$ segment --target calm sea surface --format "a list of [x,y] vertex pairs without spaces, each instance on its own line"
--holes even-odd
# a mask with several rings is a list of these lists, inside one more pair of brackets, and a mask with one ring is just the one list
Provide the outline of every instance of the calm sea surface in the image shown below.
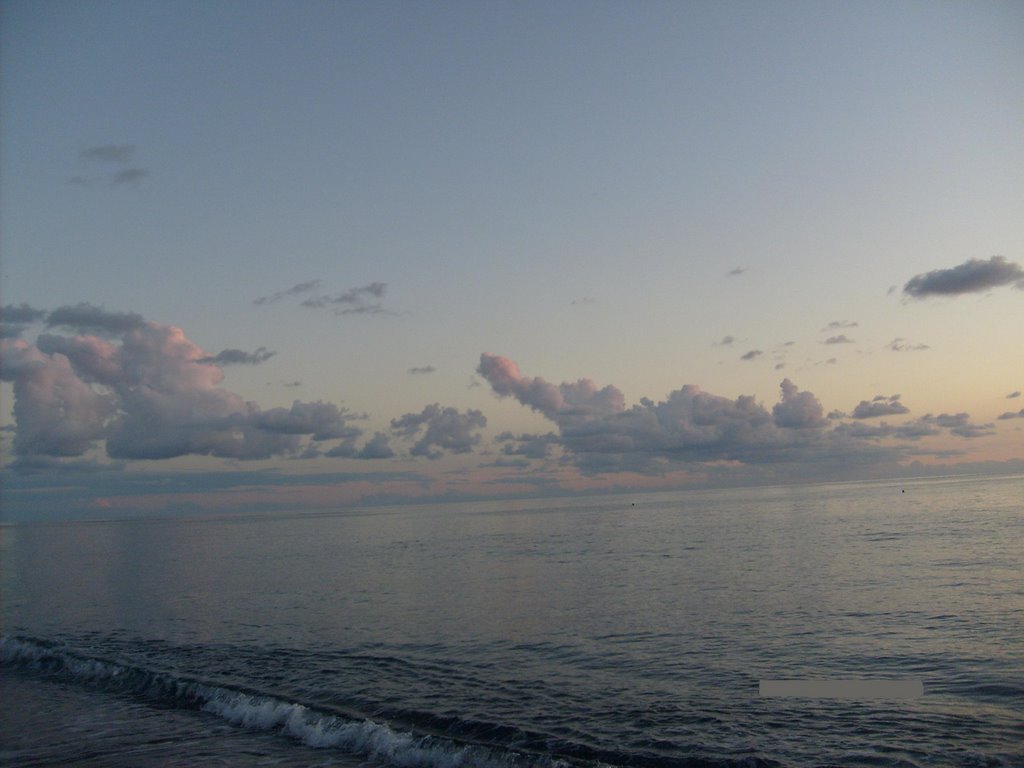
[[[0,525],[0,765],[131,766],[1024,766],[1024,477],[827,485],[385,508],[334,513]],[[759,680],[922,680],[924,695],[910,699],[761,698]]]

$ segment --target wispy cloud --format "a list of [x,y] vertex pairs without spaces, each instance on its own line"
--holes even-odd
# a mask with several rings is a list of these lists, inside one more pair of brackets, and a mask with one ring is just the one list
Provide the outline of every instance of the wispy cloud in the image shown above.
[[268,350],[264,347],[260,347],[253,352],[248,352],[238,349],[226,349],[213,356],[209,356],[199,359],[198,362],[219,365],[257,365],[267,361],[277,353]]
[[373,300],[383,298],[387,291],[388,285],[382,282],[373,282],[364,286],[353,288],[338,294],[321,296],[308,298],[302,302],[302,306],[310,308],[330,308],[338,315],[363,314],[391,314],[380,303]]
[[839,335],[828,337],[823,343],[827,345],[846,344],[856,343],[844,334],[839,334]]
[[753,349],[747,352],[742,355],[740,359],[746,361],[754,360],[755,359],[763,354],[762,350]]
[[426,375],[432,373],[436,371],[435,367],[431,365],[426,366],[409,368],[407,371],[408,374],[413,375]]
[[82,150],[79,155],[83,161],[106,163],[127,164],[131,161],[136,149],[134,144],[109,144],[89,147]]
[[1021,396],[1021,392],[1018,390],[1019,391],[1014,391],[1006,395],[1007,400],[1008,399],[1012,399],[1017,398]]
[[851,329],[859,326],[859,323],[855,321],[838,320],[829,322],[821,331],[827,331],[843,329]]
[[[94,167],[106,168],[106,171],[95,171],[102,174],[101,179],[109,172],[108,180],[110,186],[123,185],[136,185],[149,175],[149,171],[144,168],[136,166],[126,167],[112,172],[108,171],[111,166],[128,166],[133,162],[136,149],[134,144],[108,144],[88,147],[80,151],[79,160],[89,166]],[[91,186],[99,180],[96,176],[89,174],[76,174],[69,178],[68,183],[80,186]]]
[[1024,407],[1020,411],[1016,412],[1005,412],[998,417],[999,420],[1005,420],[1017,418],[1024,418]]
[[81,302],[75,305],[62,306],[47,314],[45,325],[49,328],[64,328],[81,333],[99,333],[116,335],[142,327],[145,323],[144,317],[136,313],[113,312],[87,302]]
[[915,351],[922,351],[930,349],[929,345],[921,343],[912,343],[901,337],[896,337],[887,346],[890,350],[898,352]]
[[971,259],[953,268],[936,270],[914,276],[903,286],[903,293],[910,297],[919,299],[931,296],[951,296],[982,292],[1005,285],[1014,285],[1019,289],[1024,289],[1024,270],[1018,264],[1008,261],[1002,256],[994,256],[987,260]]
[[253,302],[256,305],[264,305],[274,303],[284,298],[309,292],[315,290],[321,286],[322,281],[318,279],[297,284],[288,289],[280,290],[274,293],[256,298]]
[[730,277],[738,276],[742,274],[746,271],[745,268],[740,267],[736,267],[728,272],[725,276]]
[[131,168],[118,171],[112,175],[110,185],[128,184],[137,184],[150,174],[147,170],[139,168]]

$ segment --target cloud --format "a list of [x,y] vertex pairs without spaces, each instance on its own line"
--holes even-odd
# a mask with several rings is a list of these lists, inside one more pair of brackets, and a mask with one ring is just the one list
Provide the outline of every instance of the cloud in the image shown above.
[[297,284],[287,289],[278,291],[272,294],[259,297],[252,302],[256,305],[264,305],[276,302],[289,296],[297,295],[311,291],[320,287],[322,281],[318,279]]
[[431,365],[426,366],[409,368],[407,371],[408,374],[413,375],[424,375],[432,373],[436,371],[435,367]]
[[226,349],[213,356],[209,356],[199,359],[197,362],[218,365],[257,365],[265,362],[278,353],[268,350],[264,347],[260,347],[251,353],[238,349]]
[[721,346],[728,346],[733,344],[737,340],[734,336],[730,335],[725,335],[720,341],[715,344]]
[[136,184],[149,175],[147,170],[140,168],[131,168],[118,171],[112,175],[111,185],[130,184]]
[[25,303],[18,305],[7,305],[0,308],[0,338],[17,338],[25,331],[29,324],[42,320],[47,314],[45,310],[36,309]]
[[998,417],[999,420],[1005,420],[1017,418],[1024,418],[1024,407],[1020,411],[1016,412],[1005,412]]
[[707,393],[691,384],[671,393],[666,401],[655,403],[645,398],[627,410],[621,391],[610,385],[600,389],[586,378],[556,386],[538,377],[523,377],[513,360],[484,353],[477,372],[489,382],[496,395],[512,397],[546,416],[558,426],[560,441],[580,467],[589,472],[619,471],[660,472],[673,463],[731,460],[758,462],[781,456],[796,444],[809,440],[825,422],[820,404],[810,393],[802,393],[788,380],[782,383],[783,400],[771,414],[748,395],[732,400]]
[[581,379],[574,383],[566,383],[556,386],[538,377],[532,379],[521,376],[517,364],[507,358],[483,353],[477,371],[491,386],[494,392],[500,396],[513,396],[521,403],[560,423],[570,424],[620,412],[624,409],[624,397],[621,391],[610,385],[599,390],[589,379]]
[[[271,354],[264,347],[250,353],[230,349],[212,357],[187,338],[180,328],[149,322],[135,314],[110,312],[85,303],[52,311],[47,317],[48,326],[70,328],[80,335],[40,334],[34,346],[18,339],[0,341],[0,376],[14,384],[15,446],[16,461],[27,468],[40,458],[80,458],[93,449],[104,449],[109,458],[156,460],[188,455],[206,455],[236,459],[257,459],[275,456],[304,457],[320,453],[313,443],[338,439],[352,455],[369,457],[385,452],[380,440],[368,442],[360,453],[354,446],[362,431],[353,423],[362,418],[330,403],[295,401],[290,408],[263,409],[220,386],[224,374],[219,364],[263,361]],[[87,329],[102,332],[107,338],[86,334]]]
[[773,407],[772,413],[776,426],[783,428],[794,428],[801,429],[823,427],[826,421],[821,403],[810,392],[800,391],[788,378],[781,382],[781,401]]
[[896,398],[885,398],[881,396],[883,399],[876,398],[870,402],[863,400],[857,405],[853,411],[852,416],[855,419],[866,419],[879,417],[905,414],[911,411]]
[[901,337],[896,337],[887,346],[890,350],[898,352],[911,351],[922,351],[930,349],[929,345],[921,343],[915,344],[909,342],[905,339]]
[[948,430],[952,434],[966,438],[975,438],[993,433],[993,424],[972,424],[968,414],[962,412],[957,414],[941,414],[937,416],[928,415],[921,418],[924,423],[931,422]]
[[728,272],[726,276],[729,277],[738,276],[742,274],[746,271],[745,268],[737,267]]
[[437,459],[444,455],[444,451],[455,453],[468,453],[481,439],[479,432],[474,431],[485,427],[488,421],[480,410],[467,410],[464,414],[451,407],[443,407],[438,404],[425,406],[421,414],[409,413],[391,421],[391,428],[394,433],[405,439],[417,439],[410,451],[413,456],[424,456],[431,459]]
[[740,359],[746,361],[752,360],[758,357],[764,353],[760,350],[755,350],[751,350],[742,355]]
[[140,328],[146,323],[141,315],[135,313],[109,312],[103,308],[86,302],[75,305],[64,306],[54,310],[47,315],[46,324],[47,328],[65,328],[82,334],[97,333],[116,335]]
[[20,305],[5,305],[0,308],[0,322],[26,324],[43,320],[47,314],[46,310],[37,309],[32,307],[23,301]]
[[388,436],[384,433],[380,432],[376,432],[373,436],[353,458],[365,460],[393,458],[396,453],[390,448]]
[[368,312],[379,311],[379,304],[367,304],[369,297],[382,298],[387,290],[387,284],[382,282],[374,282],[364,286],[350,289],[344,292],[332,296],[328,295],[310,298],[303,301],[302,306],[313,308],[335,307],[336,313],[345,314],[355,312]]
[[854,321],[848,321],[844,320],[842,321],[831,321],[822,329],[823,331],[854,328],[859,326],[859,323]]
[[496,441],[504,444],[501,451],[507,456],[520,456],[530,459],[544,459],[549,456],[551,447],[560,443],[558,436],[551,432],[543,434],[521,434],[517,436],[510,432],[505,432],[497,436]]
[[971,259],[953,268],[936,270],[914,276],[903,286],[903,293],[913,298],[922,298],[938,295],[958,295],[983,292],[996,287],[1013,284],[1019,289],[1024,289],[1024,270],[1016,263],[1007,261],[1004,256],[994,256],[987,260]]
[[1021,392],[1019,391],[1015,391],[1006,395],[1006,398],[1009,399],[1017,398],[1021,396]]
[[93,161],[103,163],[108,163],[125,164],[130,162],[136,149],[135,145],[129,144],[115,145],[114,144],[93,146],[82,150],[79,155],[81,160],[88,161]]
[[823,343],[827,345],[842,344],[847,344],[854,343],[854,340],[850,339],[844,334],[839,334],[841,335],[832,336],[826,339]]
[[725,462],[746,465],[770,465],[793,476],[813,474],[815,467],[830,466],[841,472],[854,465],[888,466],[909,454],[909,448],[881,443],[883,438],[912,441],[947,430],[962,437],[978,436],[992,425],[972,425],[965,414],[924,417],[908,425],[874,425],[842,421],[846,415],[833,411],[826,418],[821,404],[811,392],[802,391],[787,378],[780,385],[781,399],[770,411],[749,395],[732,399],[705,392],[695,385],[684,385],[659,403],[645,398],[627,408],[621,391],[610,385],[600,389],[588,379],[556,385],[538,377],[522,376],[514,360],[483,353],[477,370],[499,397],[512,397],[545,416],[558,427],[557,437],[501,434],[498,441],[507,443],[504,454],[543,457],[548,447],[560,444],[568,459],[587,474],[628,471],[659,475],[693,463],[713,468]]
[[103,436],[107,421],[114,416],[116,403],[114,396],[97,392],[76,373],[69,358],[59,354],[50,356],[21,340],[0,340],[0,379],[13,382],[15,399],[13,411],[17,429],[14,440],[14,451],[18,456],[79,457]]

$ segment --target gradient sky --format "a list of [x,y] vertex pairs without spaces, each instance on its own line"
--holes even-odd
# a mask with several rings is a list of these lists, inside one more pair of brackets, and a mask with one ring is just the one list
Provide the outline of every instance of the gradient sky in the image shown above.
[[0,296],[3,306],[3,518],[281,506],[305,508],[401,499],[892,476],[924,471],[1024,470],[1024,45],[1024,4],[1013,3],[891,2],[525,2],[521,3],[115,2],[4,2],[0,7]]

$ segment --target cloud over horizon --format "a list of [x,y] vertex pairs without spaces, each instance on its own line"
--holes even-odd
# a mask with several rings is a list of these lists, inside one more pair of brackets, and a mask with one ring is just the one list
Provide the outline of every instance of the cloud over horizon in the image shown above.
[[[786,378],[780,385],[780,400],[770,411],[749,395],[731,399],[703,391],[700,387],[688,384],[672,392],[661,403],[645,398],[627,409],[622,392],[612,385],[599,388],[589,378],[556,385],[538,377],[523,376],[514,361],[484,352],[477,370],[499,397],[511,397],[545,416],[558,427],[557,441],[584,473],[630,471],[656,475],[684,465],[729,462],[752,465],[880,463],[896,461],[903,455],[899,446],[878,443],[883,438],[914,440],[946,430],[963,438],[984,434],[992,425],[973,425],[966,414],[927,416],[902,430],[898,427],[865,428],[853,422],[832,423],[845,417],[837,411],[825,416],[821,401]],[[905,412],[895,399],[881,403],[891,412]],[[526,455],[531,438],[522,437],[517,454]],[[553,440],[546,439],[544,453]],[[506,441],[517,439],[505,434]]]
[[113,460],[156,460],[188,455],[204,455],[233,459],[265,459],[273,456],[302,457],[321,455],[317,443],[340,439],[336,454],[364,458],[391,457],[386,438],[375,435],[360,451],[355,444],[363,431],[354,423],[363,417],[330,403],[293,401],[292,407],[264,409],[221,387],[224,364],[261,364],[276,353],[261,347],[252,352],[229,348],[211,356],[186,337],[180,328],[147,321],[137,313],[115,312],[84,302],[45,312],[25,306],[3,309],[7,317],[45,321],[47,329],[69,329],[75,336],[43,332],[33,344],[17,338],[0,340],[0,378],[13,383],[15,427],[14,441],[15,468],[58,459],[80,459],[91,451],[100,450]]

